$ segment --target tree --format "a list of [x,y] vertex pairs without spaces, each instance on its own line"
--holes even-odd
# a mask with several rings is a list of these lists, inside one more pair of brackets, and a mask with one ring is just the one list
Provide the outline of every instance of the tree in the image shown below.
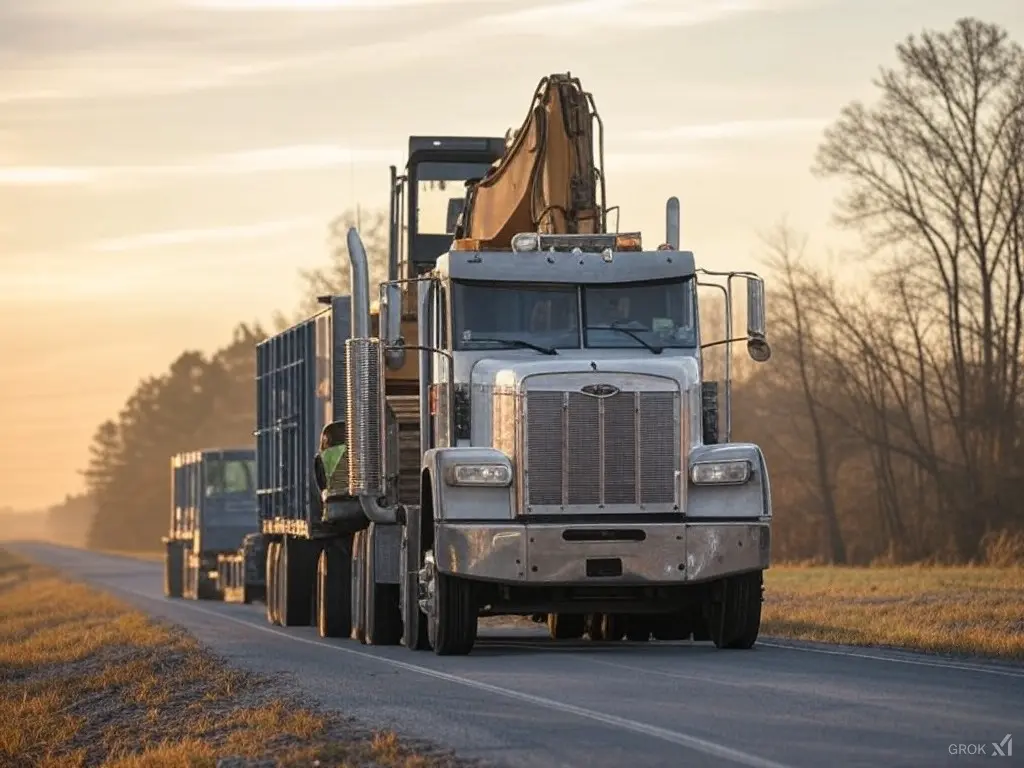
[[388,214],[383,211],[372,211],[365,213],[349,210],[334,218],[329,225],[329,245],[330,253],[328,266],[316,269],[300,271],[300,275],[305,285],[305,297],[301,308],[304,318],[324,308],[317,302],[320,295],[342,295],[351,293],[349,257],[347,246],[347,233],[350,227],[357,227],[367,254],[370,270],[371,302],[377,298],[373,288],[387,278],[389,235]]
[[116,419],[104,423],[98,430],[91,451],[90,467],[85,472],[88,489],[98,508],[89,531],[90,546],[126,549],[152,549],[167,529],[170,504],[169,460],[174,454],[185,451],[227,447],[252,447],[255,418],[255,347],[264,337],[262,330],[242,325],[235,329],[232,342],[209,358],[194,350],[180,354],[164,375],[143,380]]
[[[959,20],[950,32],[913,35],[897,47],[899,68],[882,70],[875,82],[880,97],[873,106],[852,102],[826,133],[815,163],[815,172],[847,182],[837,215],[838,222],[861,232],[876,258],[870,269],[891,316],[862,347],[877,368],[872,407],[880,418],[869,438],[929,478],[932,498],[953,495],[954,536],[962,556],[969,556],[986,529],[1008,525],[1021,511],[1007,490],[1024,472],[1024,456],[1019,445],[1022,359],[1024,352],[1024,51],[998,26],[967,18]],[[894,406],[903,412],[895,422],[888,411]]]

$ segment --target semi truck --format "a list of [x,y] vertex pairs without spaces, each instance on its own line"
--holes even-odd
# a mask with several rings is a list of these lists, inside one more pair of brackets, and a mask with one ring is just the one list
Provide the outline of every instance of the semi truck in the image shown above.
[[[608,231],[601,152],[594,152],[593,125],[602,130],[592,98],[570,74],[543,78],[521,129],[503,139],[412,138],[405,176],[391,169],[391,223],[387,279],[372,304],[367,252],[355,228],[347,233],[352,295],[325,297],[326,310],[260,345],[257,356],[257,470],[262,528],[267,535],[267,615],[273,624],[316,624],[320,634],[449,655],[471,653],[482,615],[540,616],[554,638],[709,639],[719,648],[751,648],[759,633],[764,570],[769,567],[772,507],[767,467],[760,447],[731,440],[731,373],[727,364],[720,430],[717,382],[705,380],[704,347],[745,342],[752,360],[769,360],[763,279],[753,273],[700,271],[692,252],[680,248],[678,199],[667,203],[665,240],[646,248],[641,233]],[[726,303],[726,338],[708,343],[701,337],[697,283],[720,287]],[[427,201],[429,174],[466,182],[464,195]],[[746,282],[747,333],[732,337],[734,282]],[[429,215],[446,228],[435,234],[424,225]],[[475,143],[481,155],[472,161],[460,153]]]
[[[184,452],[171,457],[171,507],[169,533],[162,539],[165,546],[165,596],[201,600],[246,600],[246,596],[255,597],[261,588],[258,572],[246,578],[245,562],[251,562],[261,554],[258,542],[243,543],[247,536],[259,532],[255,490],[255,449],[229,448]],[[240,559],[242,566],[241,573],[233,563]]]

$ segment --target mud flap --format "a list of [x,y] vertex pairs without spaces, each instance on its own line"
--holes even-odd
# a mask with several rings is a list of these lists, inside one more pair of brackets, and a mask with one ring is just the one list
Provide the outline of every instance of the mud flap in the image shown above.
[[422,566],[421,539],[421,518],[419,508],[411,507],[407,509],[405,523],[402,527],[400,563],[402,567],[400,600],[403,623],[403,632],[402,643],[411,650],[429,650],[429,644],[426,617],[421,611],[419,605],[419,589],[418,572]]

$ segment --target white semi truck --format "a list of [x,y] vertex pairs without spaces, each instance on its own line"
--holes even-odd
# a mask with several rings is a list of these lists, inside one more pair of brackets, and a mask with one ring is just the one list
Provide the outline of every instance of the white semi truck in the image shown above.
[[[466,195],[435,206],[446,221],[428,235],[423,220],[433,186],[423,178],[466,179],[457,156],[459,139],[411,140],[410,173],[399,179],[393,168],[390,272],[373,307],[367,255],[356,229],[348,232],[352,296],[324,299],[332,307],[308,326],[323,329],[323,337],[287,331],[261,351],[282,383],[262,385],[258,451],[263,531],[273,537],[267,560],[268,615],[276,624],[316,623],[322,635],[432,650],[438,655],[467,654],[474,648],[480,616],[541,616],[554,638],[712,640],[719,648],[751,648],[759,632],[764,570],[769,567],[772,507],[767,466],[758,445],[731,442],[729,368],[726,373],[720,433],[717,382],[706,380],[702,347],[743,342],[756,362],[769,360],[763,280],[754,274],[698,271],[692,252],[680,248],[678,200],[668,201],[665,242],[645,249],[640,233],[608,233],[602,178],[592,157],[589,99],[574,78],[558,75],[542,80],[526,123],[482,177],[468,181]],[[726,340],[701,338],[697,281],[718,280],[726,301]],[[292,444],[319,455],[314,497],[301,513],[283,514],[309,496],[295,481],[310,472],[288,469]],[[732,298],[736,281],[746,282],[747,333],[732,339]],[[296,443],[293,437],[316,407],[315,429]],[[344,440],[345,461],[320,460]]]

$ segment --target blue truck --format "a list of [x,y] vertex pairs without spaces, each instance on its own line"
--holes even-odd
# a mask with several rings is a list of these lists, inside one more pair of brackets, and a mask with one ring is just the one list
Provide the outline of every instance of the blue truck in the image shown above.
[[162,539],[165,546],[165,595],[169,597],[204,600],[228,599],[249,602],[262,590],[259,572],[245,566],[259,560],[263,553],[261,541],[246,538],[259,533],[256,499],[255,450],[232,448],[194,451],[177,454],[171,458],[171,504],[169,534]]

